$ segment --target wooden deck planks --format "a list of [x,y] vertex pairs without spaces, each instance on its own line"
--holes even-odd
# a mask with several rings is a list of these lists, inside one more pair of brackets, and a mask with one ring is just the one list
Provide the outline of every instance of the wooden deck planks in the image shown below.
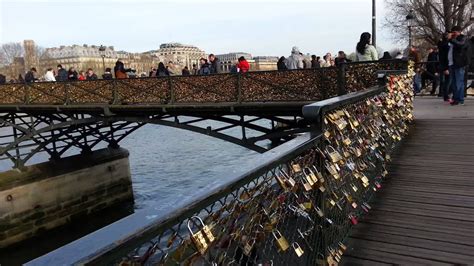
[[383,265],[387,264],[412,265],[454,265],[474,265],[474,115],[456,119],[456,110],[449,110],[452,119],[435,119],[429,115],[429,105],[423,101],[422,110],[408,136],[397,153],[393,156],[393,161],[389,167],[390,174],[372,207],[372,211],[355,226],[349,238],[348,249],[342,260],[342,265]]

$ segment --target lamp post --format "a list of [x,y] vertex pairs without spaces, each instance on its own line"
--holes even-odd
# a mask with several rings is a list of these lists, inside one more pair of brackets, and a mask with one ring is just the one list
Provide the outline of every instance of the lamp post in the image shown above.
[[102,45],[99,47],[99,51],[101,55],[103,63],[103,68],[105,74],[105,58],[106,54],[105,56],[106,47]]
[[413,9],[412,11],[411,9],[406,17],[406,19],[407,23],[409,32],[409,49],[412,45],[412,32],[413,22],[415,18],[413,13]]
[[372,44],[375,48],[376,46],[376,0],[372,0]]

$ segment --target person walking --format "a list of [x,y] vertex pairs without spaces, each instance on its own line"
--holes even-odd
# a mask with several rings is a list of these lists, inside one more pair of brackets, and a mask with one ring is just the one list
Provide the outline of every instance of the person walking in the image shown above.
[[287,69],[291,70],[298,69],[302,69],[304,68],[303,57],[300,52],[299,48],[295,46],[295,47],[292,48],[291,55],[287,58],[285,62]]
[[465,88],[465,74],[467,66],[469,66],[470,62],[470,42],[466,36],[462,34],[462,28],[458,26],[454,26],[451,31],[450,39],[450,43],[452,48],[452,53],[448,55],[448,60],[452,60],[452,69],[450,66],[449,72],[453,74],[453,100],[450,105],[464,104]]
[[104,74],[102,76],[103,79],[106,80],[112,80],[113,78],[113,76],[111,72],[111,68],[106,68]]
[[335,66],[339,66],[339,65],[347,63],[352,62],[352,60],[348,59],[344,51],[340,51],[339,50],[338,55],[334,60]]
[[371,43],[371,34],[367,32],[365,32],[361,34],[360,39],[356,46],[356,54],[355,61],[361,62],[364,61],[374,61],[378,60],[378,54],[376,49]]
[[77,80],[78,78],[78,74],[74,67],[71,67],[68,72],[68,80]]
[[[450,33],[444,33],[442,39],[438,42],[438,46],[439,54],[438,53],[439,62],[440,92],[443,96],[445,102],[451,101],[450,100],[449,96],[452,92],[452,85],[453,77],[449,70],[452,65],[452,47],[449,42]],[[451,62],[449,59],[451,52]]]
[[319,63],[319,61],[316,55],[312,55],[311,58],[312,58],[311,63],[311,67],[312,69],[316,69],[321,67]]
[[210,70],[211,74],[216,74],[221,72],[220,69],[219,63],[219,59],[213,54],[210,54],[208,58],[209,58]]
[[157,70],[156,76],[159,77],[161,77],[170,76],[170,72],[169,71],[161,61],[158,65]]
[[282,71],[282,70],[286,70],[288,69],[285,62],[286,62],[286,58],[283,56],[281,57],[280,57],[277,63],[277,70]]
[[128,78],[127,72],[130,72],[131,70],[132,69],[127,69],[124,67],[124,63],[118,59],[116,63],[114,69],[115,78],[120,79],[124,79]]
[[59,64],[57,65],[58,73],[56,79],[58,81],[64,81],[68,80],[68,72],[63,68],[61,64]]
[[47,71],[44,76],[44,81],[49,82],[55,82],[56,80],[55,76],[53,72],[53,69],[52,68],[48,68]]
[[36,75],[37,71],[35,67],[34,67],[30,69],[31,70],[27,72],[25,76],[25,81],[26,83],[30,83],[34,82],[38,80],[36,77]]
[[87,70],[87,74],[86,79],[89,80],[96,80],[98,79],[97,75],[93,72],[92,68],[90,68]]
[[192,67],[192,75],[198,75],[199,68],[198,68],[197,64],[193,64]]
[[190,76],[191,73],[190,72],[187,66],[185,66],[182,70],[182,76]]
[[238,60],[237,69],[238,67],[238,72],[244,73],[248,72],[250,68],[250,64],[248,62],[244,57],[245,56],[241,56]]
[[200,68],[198,72],[199,75],[209,75],[211,72],[210,65],[205,58],[201,58],[200,61]]
[[385,51],[383,55],[379,60],[379,61],[383,61],[392,60],[392,57],[388,51]]
[[86,76],[86,75],[85,71],[81,70],[78,77],[78,80],[83,81],[87,79]]
[[[428,54],[426,66],[426,70],[422,72],[421,79],[421,87],[424,88],[426,87],[426,81],[429,80],[432,82],[432,89],[430,93],[432,95],[434,95],[436,91],[438,86],[439,72],[438,67],[439,63],[437,47],[436,49],[432,48],[431,48],[429,49],[428,50]],[[441,89],[438,94],[438,97],[441,97]]]

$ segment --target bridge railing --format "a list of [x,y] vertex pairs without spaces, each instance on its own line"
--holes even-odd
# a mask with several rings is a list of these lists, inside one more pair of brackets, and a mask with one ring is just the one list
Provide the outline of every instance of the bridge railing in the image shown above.
[[181,76],[149,78],[56,82],[42,82],[19,84],[10,84],[0,85],[0,105],[74,105],[95,104],[111,105],[130,104],[185,104],[231,102],[237,103],[248,102],[274,102],[317,101],[360,90],[375,85],[375,74],[378,70],[395,69],[402,70],[407,68],[407,62],[396,60],[394,61],[379,61],[343,64],[339,67],[297,70],[252,72],[232,74],[222,74],[202,76]]
[[256,165],[249,166],[227,181],[211,184],[200,194],[167,210],[147,209],[138,212],[109,226],[31,262],[26,265],[99,264],[141,265],[146,264],[175,265],[209,264],[224,265],[230,264],[295,265],[319,264],[339,261],[346,248],[345,240],[351,228],[357,225],[363,214],[370,211],[371,199],[375,191],[380,190],[386,175],[385,165],[390,159],[390,155],[400,141],[407,133],[409,123],[413,117],[411,75],[391,75],[386,85],[373,87],[369,89],[329,99],[304,107],[303,112],[306,118],[314,122],[314,130],[280,146],[256,159]]

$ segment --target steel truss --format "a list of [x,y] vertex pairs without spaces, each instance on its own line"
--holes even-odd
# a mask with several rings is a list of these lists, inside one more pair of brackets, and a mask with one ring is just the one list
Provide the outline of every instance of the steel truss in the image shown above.
[[89,153],[105,144],[112,148],[118,148],[120,141],[139,128],[146,124],[154,124],[177,128],[203,134],[242,146],[260,153],[268,151],[271,147],[292,139],[296,134],[309,131],[308,125],[298,117],[247,116],[243,115],[235,116],[216,115],[194,116],[188,116],[164,114],[156,115],[131,115],[109,116],[101,114],[87,113],[69,113],[65,112],[49,113],[28,113],[11,112],[0,114],[0,160],[9,160],[13,163],[13,167],[21,169],[36,154],[47,153],[52,161],[76,153]]

